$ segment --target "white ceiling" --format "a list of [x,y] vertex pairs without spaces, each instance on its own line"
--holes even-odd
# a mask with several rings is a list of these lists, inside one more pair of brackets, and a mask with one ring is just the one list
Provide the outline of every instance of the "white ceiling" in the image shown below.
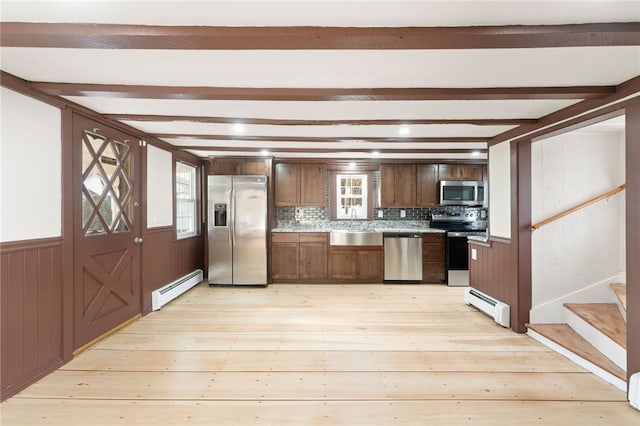
[[[615,86],[640,74],[640,46],[624,46],[485,49],[366,50],[194,50],[1,47],[1,70],[35,82],[228,88],[451,88]],[[245,123],[239,133],[232,123],[216,123],[181,120],[133,120],[122,117],[122,122],[153,135],[177,135],[161,138],[175,146],[187,146],[195,155],[262,155],[261,148],[275,149],[277,157],[370,157],[375,149],[392,150],[379,156],[389,158],[480,159],[469,152],[439,152],[448,149],[486,149],[486,142],[467,141],[463,138],[490,138],[508,130],[515,125],[411,124],[407,135],[400,135],[401,123],[390,125],[320,125],[246,124],[253,119],[310,120],[536,119],[576,103],[582,99],[376,100],[310,101],[170,99],[151,99],[99,94],[91,96],[65,96],[70,100],[103,114],[161,115],[230,118]],[[221,1],[86,1],[2,2],[0,15],[3,22],[79,23],[144,25],[236,26],[409,27],[562,24],[628,22],[640,22],[640,1],[346,1],[279,1]],[[234,148],[256,148],[252,151],[227,151]],[[387,143],[375,138],[401,138]],[[412,141],[412,138],[432,138],[427,141]],[[409,153],[413,148],[425,152]]]
[[359,0],[342,1],[328,0],[293,0],[285,1],[253,0],[213,1],[209,0],[193,1],[122,0],[96,1],[92,0],[64,1],[2,1],[2,21],[30,22],[60,22],[162,25],[253,26],[340,26],[369,27],[446,26],[564,24],[596,22],[621,22],[638,21],[640,11],[637,1],[601,0],[501,0],[495,1],[473,0],[462,1],[458,0],[373,1]]

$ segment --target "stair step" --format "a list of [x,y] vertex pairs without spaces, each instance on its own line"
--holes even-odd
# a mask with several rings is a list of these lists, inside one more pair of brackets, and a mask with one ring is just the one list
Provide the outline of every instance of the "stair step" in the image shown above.
[[625,382],[628,379],[626,373],[570,327],[565,324],[526,324],[527,328],[532,330],[583,359]]
[[625,311],[627,310],[626,295],[626,285],[621,283],[614,283],[616,284],[611,284],[611,287],[622,306]]
[[568,303],[563,305],[586,322],[623,348],[626,349],[626,324],[620,313],[616,304],[610,303],[597,303],[575,304]]

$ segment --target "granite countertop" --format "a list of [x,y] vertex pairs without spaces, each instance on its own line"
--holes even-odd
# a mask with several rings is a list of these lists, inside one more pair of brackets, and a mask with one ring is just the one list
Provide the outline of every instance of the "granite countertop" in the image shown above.
[[488,235],[484,235],[486,236],[468,236],[467,239],[468,240],[480,242],[482,242],[484,243],[488,241]]
[[349,223],[340,223],[324,222],[317,224],[294,224],[280,225],[270,231],[275,233],[282,232],[320,232],[343,231],[360,231],[383,232],[399,232],[422,233],[445,233],[440,229],[430,228],[428,222],[424,223],[411,223],[407,222],[403,223],[385,223],[381,221],[373,222],[355,222],[353,225]]

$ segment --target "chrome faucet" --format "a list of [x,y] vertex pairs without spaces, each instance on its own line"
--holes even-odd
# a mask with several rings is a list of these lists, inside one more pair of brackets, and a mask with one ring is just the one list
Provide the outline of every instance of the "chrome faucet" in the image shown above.
[[356,217],[357,219],[357,211],[353,208],[351,208],[350,215],[351,224],[351,228],[353,228],[353,222]]

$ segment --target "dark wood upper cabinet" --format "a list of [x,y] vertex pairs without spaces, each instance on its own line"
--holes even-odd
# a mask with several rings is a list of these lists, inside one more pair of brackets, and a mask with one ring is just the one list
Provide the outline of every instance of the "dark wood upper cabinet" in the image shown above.
[[276,206],[324,206],[326,202],[326,166],[323,164],[311,164],[277,163],[275,171],[275,202]]
[[417,207],[430,207],[437,206],[439,202],[438,195],[438,164],[419,164],[417,167],[417,187],[416,191],[417,195]]
[[484,180],[484,169],[487,167],[482,165],[452,164],[440,164],[438,169],[438,180],[449,180],[458,181],[463,180],[480,181]]
[[411,207],[416,206],[416,164],[381,164],[380,170],[381,207]]
[[282,163],[277,163],[275,170],[275,202],[276,206],[294,206],[299,204],[300,198],[300,169],[298,164]]
[[217,158],[210,161],[209,174],[214,175],[253,175],[270,176],[269,170],[270,168],[270,160],[251,160],[235,158]]
[[307,206],[324,206],[326,203],[326,166],[323,164],[300,164],[300,205]]

